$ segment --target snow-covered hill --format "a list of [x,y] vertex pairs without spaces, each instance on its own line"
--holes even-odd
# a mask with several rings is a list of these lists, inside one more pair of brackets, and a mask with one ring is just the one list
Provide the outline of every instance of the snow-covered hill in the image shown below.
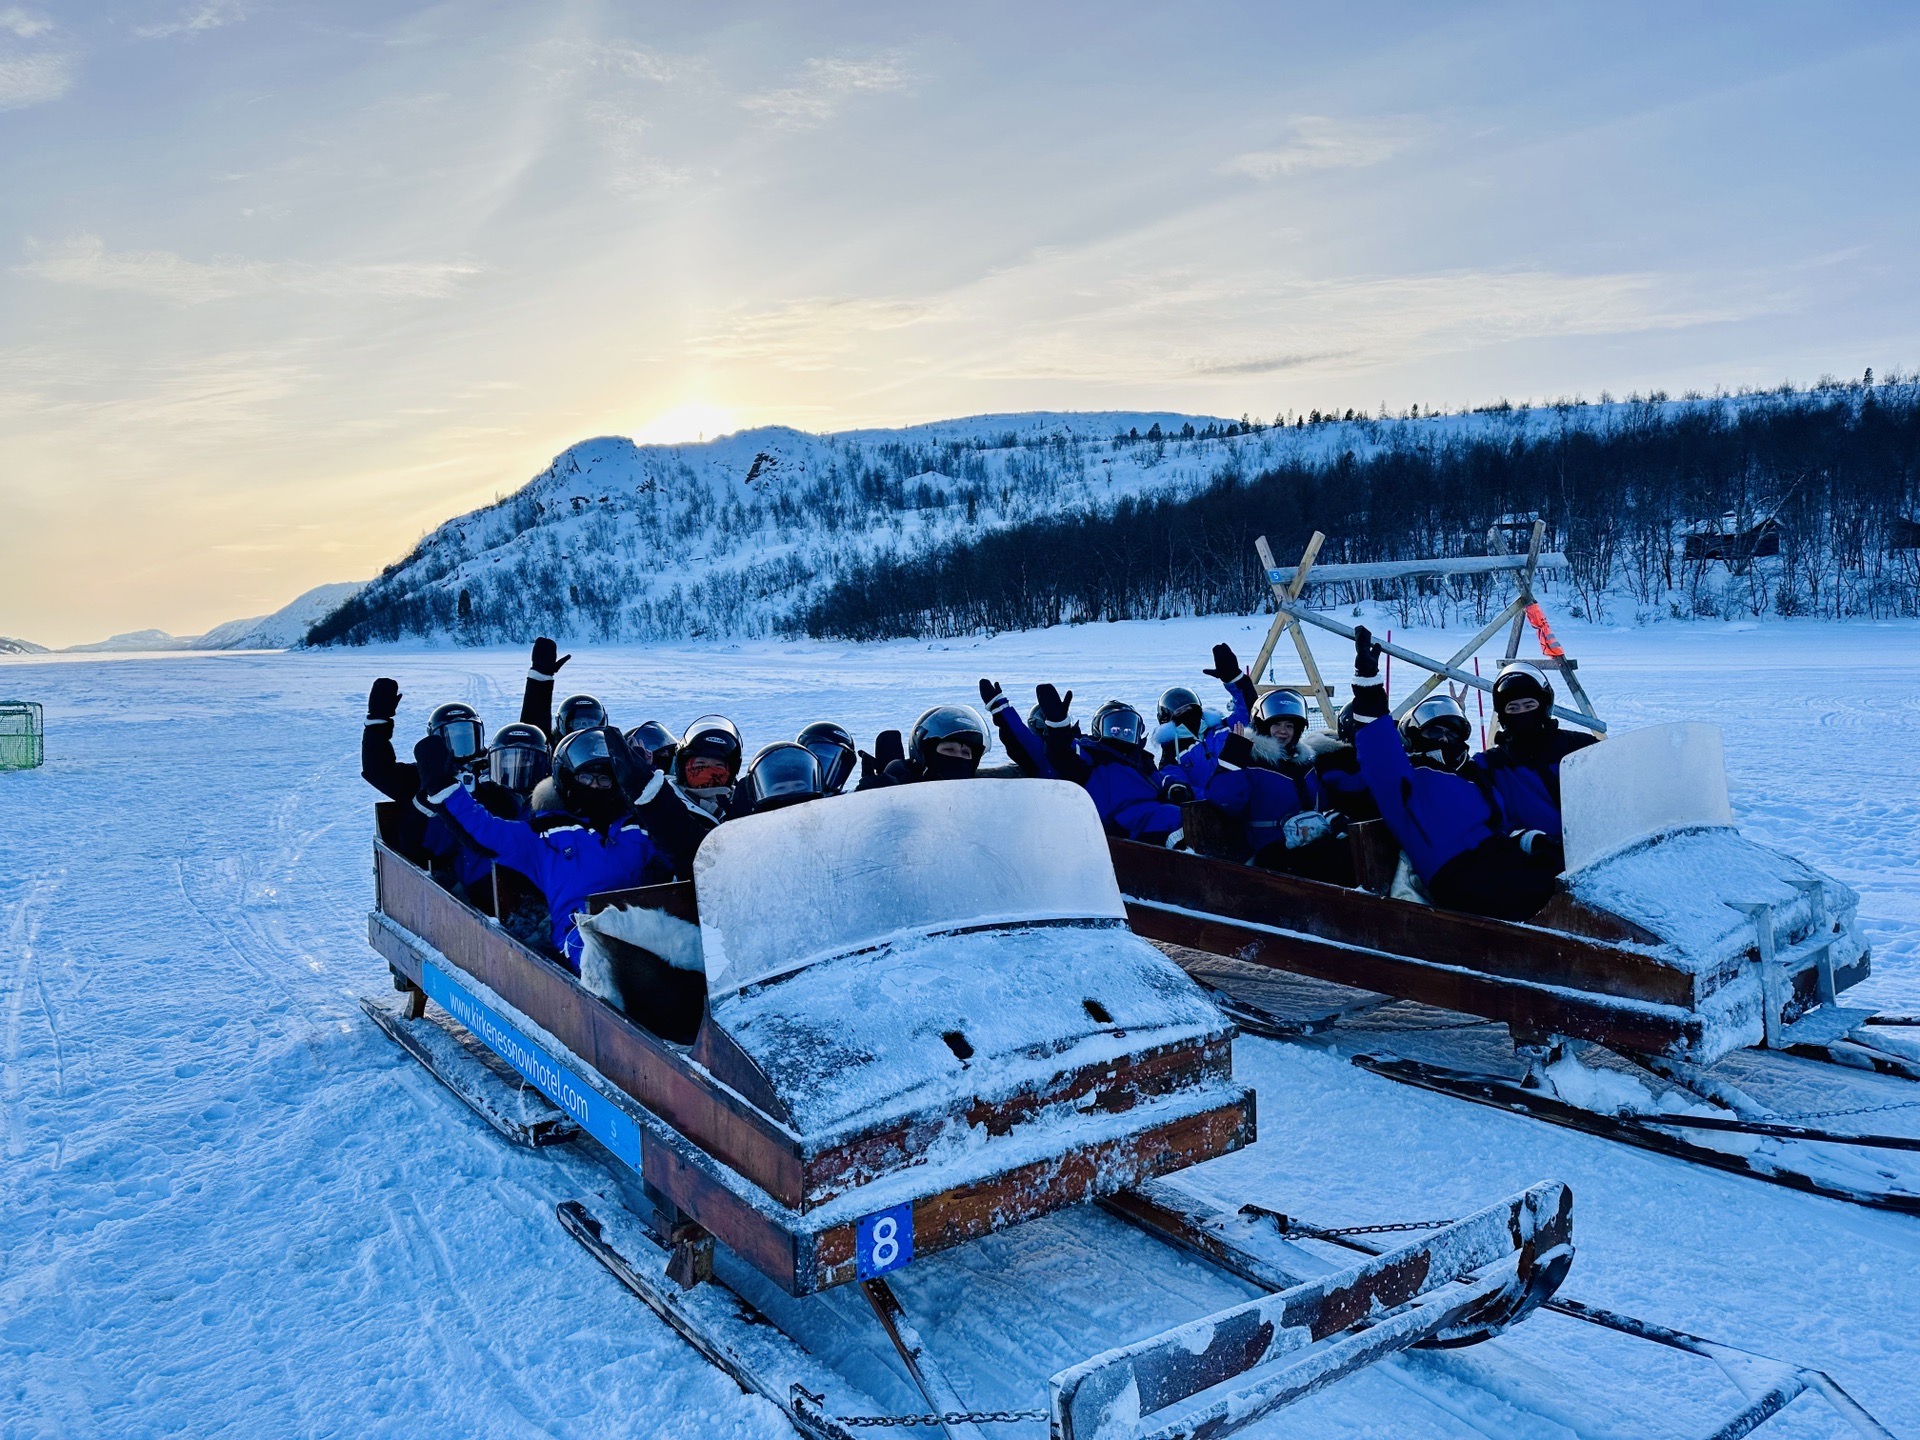
[[194,647],[196,637],[180,637],[155,627],[113,635],[101,641],[64,647],[65,653],[153,652],[187,650]]
[[307,591],[272,614],[225,622],[187,644],[187,648],[199,650],[286,649],[299,645],[311,627],[328,616],[361,589],[365,581],[326,583]]
[[39,654],[48,653],[48,648],[17,637],[0,636],[0,654]]
[[1608,435],[1690,414],[1731,413],[1805,400],[1809,391],[1731,397],[1649,397],[1593,404],[1498,406],[1458,415],[1304,417],[1272,424],[1157,412],[1041,413],[981,416],[898,429],[814,435],[783,427],[754,429],[701,444],[640,446],[623,437],[605,437],[574,444],[515,495],[442,524],[309,635],[311,643],[444,639],[465,645],[522,639],[541,631],[603,641],[762,636],[778,631],[834,580],[877,556],[910,554],[1036,518],[1109,509],[1129,497],[1193,493],[1225,475],[1251,476],[1289,464],[1319,467],[1392,449],[1437,449],[1470,440],[1533,441],[1572,430]]

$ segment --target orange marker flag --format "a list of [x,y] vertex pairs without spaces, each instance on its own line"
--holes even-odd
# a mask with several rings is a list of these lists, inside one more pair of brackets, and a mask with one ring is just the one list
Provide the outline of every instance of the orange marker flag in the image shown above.
[[1525,615],[1534,630],[1543,655],[1556,659],[1564,659],[1565,652],[1553,633],[1543,610],[1537,602],[1528,604]]

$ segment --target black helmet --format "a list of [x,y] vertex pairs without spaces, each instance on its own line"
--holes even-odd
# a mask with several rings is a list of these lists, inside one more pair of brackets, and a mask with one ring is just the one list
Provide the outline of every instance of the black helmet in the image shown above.
[[584,694],[576,694],[563,700],[556,713],[557,734],[565,736],[581,729],[598,728],[608,723],[605,708],[597,698]]
[[748,766],[742,784],[751,810],[756,814],[823,797],[825,792],[820,764],[814,753],[801,743],[781,741],[763,747]]
[[1092,733],[1096,739],[1106,739],[1133,746],[1144,746],[1147,736],[1146,721],[1135,708],[1120,700],[1109,700],[1096,711],[1092,721]]
[[1445,769],[1456,770],[1466,758],[1471,726],[1459,702],[1449,695],[1435,695],[1417,704],[1400,725],[1408,754],[1436,759]]
[[1524,662],[1514,662],[1507,665],[1493,683],[1492,692],[1495,710],[1502,730],[1521,731],[1544,727],[1551,718],[1554,691],[1545,674],[1534,665]]
[[739,774],[743,752],[741,737],[733,723],[723,716],[712,714],[700,717],[690,724],[682,736],[674,756],[674,774],[683,784],[687,782],[687,768],[698,761],[713,761],[725,766],[726,772],[724,786],[717,784],[688,788],[713,790],[731,786]]
[[1204,710],[1196,694],[1186,686],[1175,686],[1165,691],[1158,700],[1157,719],[1160,724],[1176,723],[1197,737],[1204,727]]
[[1304,697],[1292,689],[1277,689],[1264,694],[1253,707],[1251,717],[1254,728],[1264,734],[1271,735],[1276,724],[1285,721],[1296,721],[1299,727],[1295,739],[1309,727],[1310,714]]
[[553,779],[562,808],[594,824],[608,824],[626,810],[631,798],[624,795],[619,784],[619,769],[610,750],[605,732],[599,728],[577,730],[563,737],[553,754]]
[[798,734],[797,743],[811,752],[820,766],[823,794],[839,794],[857,769],[858,751],[852,736],[845,728],[833,722],[822,721],[808,725]]
[[669,770],[678,743],[673,734],[661,722],[650,720],[625,733],[629,746],[638,752],[644,752],[650,756],[656,769],[663,771]]
[[468,705],[456,701],[439,706],[433,711],[428,722],[427,733],[442,738],[457,764],[464,769],[484,762],[486,750],[485,728],[477,713]]
[[[990,744],[985,725],[974,710],[964,705],[941,705],[927,710],[916,721],[909,744],[909,757],[928,779],[971,778]],[[946,753],[949,746],[964,747],[965,755]]]
[[497,784],[522,796],[528,795],[539,782],[552,772],[551,758],[546,736],[536,725],[515,722],[506,726],[496,735],[489,757],[490,777]]

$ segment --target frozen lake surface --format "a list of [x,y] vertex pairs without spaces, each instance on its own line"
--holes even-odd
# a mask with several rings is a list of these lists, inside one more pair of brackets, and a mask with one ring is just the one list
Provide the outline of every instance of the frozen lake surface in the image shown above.
[[[364,1020],[355,997],[387,990],[385,966],[365,944],[372,792],[357,777],[366,685],[379,673],[401,681],[403,737],[441,700],[467,700],[494,726],[516,717],[525,652],[413,651],[0,659],[0,694],[47,704],[47,767],[0,780],[0,1436],[786,1436],[785,1422],[702,1361],[564,1236],[551,1210],[579,1187],[568,1164],[509,1149]],[[1823,1201],[1393,1085],[1325,1054],[1243,1038],[1236,1065],[1259,1092],[1260,1143],[1195,1173],[1196,1186],[1333,1225],[1459,1215],[1545,1177],[1574,1187],[1578,1253],[1567,1294],[1827,1369],[1896,1432],[1920,1435],[1920,1221]],[[1857,887],[1877,974],[1857,995],[1889,1010],[1920,1010],[1920,627],[1776,625],[1561,631],[1602,714],[1620,727],[1698,718],[1724,726],[1734,812],[1748,835],[1799,855]],[[1199,673],[1218,638],[1252,656],[1265,621],[1214,620],[1081,627],[930,645],[731,644],[576,651],[559,687],[596,692],[622,725],[727,712],[754,747],[826,717],[869,737],[994,676],[1026,707],[1039,679],[1074,689],[1082,715],[1114,694],[1147,708],[1166,684],[1213,685]],[[1255,1429],[1270,1436],[1677,1436],[1698,1433],[1737,1396],[1710,1364],[1668,1362],[1544,1316],[1494,1344],[1359,1377]],[[1194,1313],[1211,1298],[1186,1265],[1147,1253],[1116,1275],[1094,1217],[1058,1217],[902,1273],[898,1287],[941,1351],[971,1364],[979,1403],[1040,1403],[1020,1362],[1051,1347],[1076,1356]],[[1846,1434],[1805,1399],[1763,1434]],[[1461,637],[1395,636],[1443,652]],[[1347,668],[1331,643],[1320,650],[1329,677]]]

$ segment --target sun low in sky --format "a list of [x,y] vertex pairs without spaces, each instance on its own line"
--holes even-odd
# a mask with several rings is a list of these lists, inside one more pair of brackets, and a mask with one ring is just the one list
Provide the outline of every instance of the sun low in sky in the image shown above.
[[364,0],[132,0],[113,7],[0,2],[0,630],[55,645],[151,625],[181,634],[278,606],[312,584],[371,575],[442,519],[519,486],[568,443],[601,434],[680,442],[768,422],[818,431],[1025,409],[1155,408],[1235,415],[1804,381],[1920,362],[1912,240],[1920,191],[1920,12],[1904,5],[1050,5],[673,5]]

